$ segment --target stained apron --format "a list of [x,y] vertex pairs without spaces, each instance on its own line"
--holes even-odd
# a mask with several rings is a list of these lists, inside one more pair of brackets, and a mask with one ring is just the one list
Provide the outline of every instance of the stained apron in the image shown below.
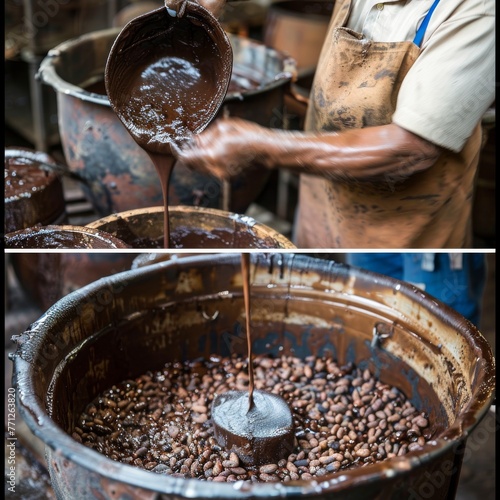
[[[436,163],[425,171],[414,173],[410,163],[398,173],[404,178],[387,175],[375,180],[335,180],[303,173],[300,179],[296,234],[296,246],[303,248],[457,248],[470,247],[472,239],[471,221],[472,201],[481,143],[481,127],[479,123],[460,153],[448,151],[441,154]],[[339,131],[383,125],[391,123],[401,83],[420,53],[420,48],[412,42],[374,42],[345,27],[350,12],[351,0],[336,2],[312,87],[305,127],[306,131]]]

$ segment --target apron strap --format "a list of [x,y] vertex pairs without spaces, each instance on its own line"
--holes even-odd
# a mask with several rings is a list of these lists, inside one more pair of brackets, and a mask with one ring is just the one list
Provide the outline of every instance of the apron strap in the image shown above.
[[435,0],[426,15],[416,33],[413,43],[419,47],[420,47],[424,37],[425,32],[433,12],[440,0]]

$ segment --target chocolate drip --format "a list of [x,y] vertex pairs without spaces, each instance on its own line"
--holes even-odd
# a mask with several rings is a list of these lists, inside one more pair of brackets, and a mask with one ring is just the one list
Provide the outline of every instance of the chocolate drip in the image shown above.
[[246,329],[248,356],[249,392],[241,391],[229,391],[215,398],[212,407],[212,419],[214,427],[214,434],[220,446],[229,451],[234,451],[245,465],[254,466],[271,463],[275,463],[289,455],[294,446],[295,441],[292,414],[290,409],[285,400],[278,395],[263,391],[254,391],[254,376],[251,327],[250,286],[250,253],[241,253],[241,265],[246,322]]
[[253,397],[254,387],[254,372],[253,365],[252,342],[250,319],[251,315],[250,304],[250,254],[246,253],[242,253],[241,258],[241,262],[243,281],[244,300],[246,320],[246,329],[248,361],[249,389],[248,399],[249,399],[248,411],[250,411],[254,405]]

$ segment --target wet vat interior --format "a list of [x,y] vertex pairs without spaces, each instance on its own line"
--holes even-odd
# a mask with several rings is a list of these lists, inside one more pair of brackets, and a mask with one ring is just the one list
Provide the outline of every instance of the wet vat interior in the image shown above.
[[[241,287],[241,275],[232,259],[214,269],[179,269],[178,264],[170,264],[167,271],[148,272],[130,288],[125,281],[100,290],[98,296],[87,296],[78,309],[75,317],[65,318],[64,332],[56,332],[59,338],[71,338],[72,348],[66,353],[65,360],[56,367],[53,381],[40,376],[39,384],[52,385],[48,402],[52,418],[69,433],[85,405],[99,393],[114,384],[147,371],[161,368],[166,361],[208,358],[211,354],[228,355],[235,353],[245,356],[246,349],[243,341],[244,311]],[[471,394],[470,381],[478,367],[474,358],[461,358],[466,340],[456,335],[438,338],[451,327],[434,318],[432,322],[417,302],[402,302],[396,289],[384,292],[390,301],[392,296],[404,309],[395,309],[372,300],[381,291],[367,289],[355,295],[330,289],[320,281],[310,284],[308,274],[280,277],[261,269],[262,273],[252,279],[252,329],[255,353],[289,354],[303,358],[312,354],[331,356],[341,364],[352,362],[363,368],[369,368],[377,378],[401,389],[417,408],[429,412],[435,435],[446,430],[459,411],[466,407]],[[107,307],[98,307],[95,312],[95,303],[104,303]]]
[[401,498],[401,492],[426,484],[428,474],[441,473],[441,464],[447,464],[454,470],[433,498],[448,499],[455,489],[462,457],[457,451],[491,404],[494,379],[494,362],[489,346],[476,328],[456,313],[411,285],[343,265],[298,254],[254,254],[251,274],[253,343],[256,353],[333,356],[340,364],[353,361],[360,367],[369,368],[377,378],[399,388],[419,410],[428,412],[434,438],[419,450],[351,470],[328,474],[320,480],[286,483],[256,483],[241,491],[230,485],[191,480],[153,473],[113,461],[75,441],[69,434],[82,410],[98,393],[123,380],[163,366],[169,360],[193,360],[217,354],[245,353],[241,334],[244,321],[240,259],[238,254],[206,255],[155,264],[102,279],[64,297],[17,339],[18,347],[14,360],[14,379],[19,391],[20,411],[33,433],[45,442],[48,466],[55,489],[61,497],[97,499],[93,488],[125,488],[134,497],[153,492],[166,493],[169,500],[185,498],[185,487],[197,498],[244,498],[250,491],[258,497],[303,495],[323,500],[336,491],[339,499]]
[[[245,345],[243,333],[243,301],[241,297],[208,297],[171,304],[133,313],[116,324],[97,333],[83,343],[69,361],[63,364],[54,387],[52,416],[65,430],[72,432],[75,421],[88,403],[99,393],[118,382],[135,377],[149,370],[159,369],[168,361],[208,359],[211,354],[226,356],[239,352],[245,358]],[[371,347],[373,323],[387,319],[375,312],[361,313],[344,302],[323,303],[321,309],[333,318],[332,326],[328,326],[325,320],[312,312],[309,301],[294,297],[292,292],[289,299],[276,299],[264,289],[262,295],[254,289],[252,322],[255,354],[269,354],[273,356],[289,354],[303,358],[314,353],[320,356],[332,356],[342,364],[352,361],[362,368],[368,368],[384,382],[395,385],[406,394],[417,408],[430,412],[435,433],[447,427],[446,414],[438,399],[425,380],[396,356]],[[418,337],[400,327],[394,329],[394,342],[408,344],[409,349],[417,349]],[[214,315],[217,310],[219,314],[215,321],[207,321],[204,317]],[[272,300],[273,312],[267,310],[268,300]],[[356,326],[348,325],[356,315]],[[260,310],[258,300],[264,306]]]

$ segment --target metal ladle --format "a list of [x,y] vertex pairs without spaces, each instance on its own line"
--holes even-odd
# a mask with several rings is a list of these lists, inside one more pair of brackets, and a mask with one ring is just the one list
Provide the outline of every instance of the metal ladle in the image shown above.
[[179,14],[172,10],[162,7],[133,19],[122,29],[111,48],[105,70],[105,82],[107,94],[113,109],[135,141],[151,157],[161,181],[165,208],[164,239],[165,247],[169,247],[168,204],[168,183],[175,161],[172,150],[206,127],[216,115],[226,95],[232,72],[232,48],[227,35],[217,20],[208,10],[196,3],[186,1]]

